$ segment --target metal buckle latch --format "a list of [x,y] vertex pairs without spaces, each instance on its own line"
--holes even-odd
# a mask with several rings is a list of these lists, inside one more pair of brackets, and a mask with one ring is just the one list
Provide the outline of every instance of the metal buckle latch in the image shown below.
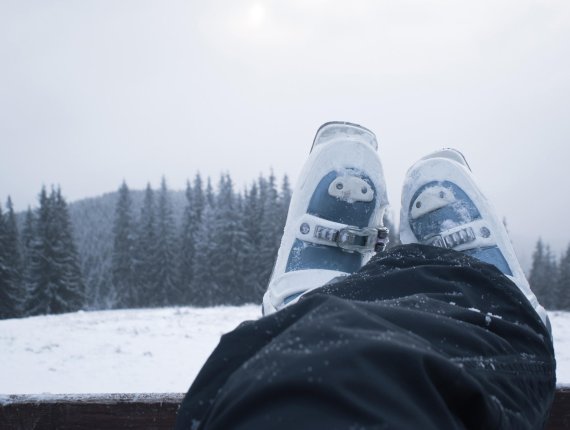
[[367,228],[345,227],[347,228],[340,229],[336,241],[337,245],[344,250],[351,252],[359,252],[382,251],[386,246],[388,242],[388,229],[383,227],[378,229],[369,227]]
[[379,252],[383,251],[386,247],[389,241],[389,231],[387,227],[374,228],[370,227],[362,228],[348,226],[337,230],[337,229],[317,225],[313,236],[317,239],[331,243],[348,252],[356,252],[365,253],[374,251]]

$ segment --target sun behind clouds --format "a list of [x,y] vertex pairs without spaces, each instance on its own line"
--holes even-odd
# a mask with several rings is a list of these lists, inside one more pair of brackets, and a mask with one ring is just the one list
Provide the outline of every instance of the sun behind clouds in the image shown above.
[[248,16],[249,20],[249,24],[254,27],[259,27],[266,19],[267,13],[266,6],[261,2],[255,2],[250,7]]

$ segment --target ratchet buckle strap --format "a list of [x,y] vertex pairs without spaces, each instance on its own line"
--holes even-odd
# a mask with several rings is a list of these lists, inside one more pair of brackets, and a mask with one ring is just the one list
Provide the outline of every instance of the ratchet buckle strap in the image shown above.
[[357,252],[361,253],[378,252],[383,251],[386,247],[389,241],[389,230],[385,227],[374,228],[372,227],[359,227],[344,225],[310,215],[305,215],[301,221],[298,238],[311,243],[338,247],[348,252]]

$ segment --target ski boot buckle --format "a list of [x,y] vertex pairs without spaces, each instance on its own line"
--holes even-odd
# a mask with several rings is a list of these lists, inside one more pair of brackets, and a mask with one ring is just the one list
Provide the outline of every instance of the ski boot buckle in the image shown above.
[[359,252],[363,253],[373,251],[378,252],[384,250],[388,242],[388,229],[384,227],[376,229],[368,227],[365,228],[349,227],[341,228],[336,239],[337,246],[348,252]]

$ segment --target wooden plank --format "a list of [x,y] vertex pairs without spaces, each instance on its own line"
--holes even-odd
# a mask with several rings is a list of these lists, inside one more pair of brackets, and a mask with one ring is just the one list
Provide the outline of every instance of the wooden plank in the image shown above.
[[184,394],[175,393],[161,394],[153,393],[151,394],[111,394],[89,395],[7,396],[1,399],[0,412],[0,430],[61,430],[104,429],[113,430],[126,429],[171,430],[174,426],[176,412]]
[[[143,394],[103,394],[34,396],[36,395],[18,395],[0,396],[0,430],[73,430],[94,429],[117,430],[122,429],[164,430],[173,428],[178,407],[184,395],[180,393],[147,393]],[[546,429],[551,430],[570,429],[570,387],[558,387]]]
[[556,395],[551,409],[548,423],[546,428],[549,430],[555,430],[570,429],[570,387],[558,387],[556,391]]

